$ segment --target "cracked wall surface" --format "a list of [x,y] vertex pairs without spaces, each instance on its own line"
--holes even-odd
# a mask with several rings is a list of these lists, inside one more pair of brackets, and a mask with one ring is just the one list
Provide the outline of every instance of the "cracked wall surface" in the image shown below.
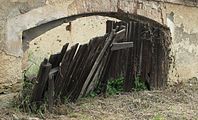
[[[32,76],[36,74],[37,74],[40,63],[42,62],[44,58],[49,58],[50,54],[55,54],[61,51],[62,47],[65,43],[69,43],[69,47],[77,43],[84,44],[89,42],[92,38],[102,36],[106,33],[106,22],[107,20],[111,20],[118,21],[117,19],[108,17],[98,16],[91,16],[87,17],[83,17],[67,23],[58,24],[57,28],[52,25],[57,23],[47,23],[47,24],[25,31],[23,37],[24,37],[23,42],[24,40],[23,47],[23,51],[25,51],[23,56],[22,69],[27,71],[26,72],[27,77],[28,76]],[[51,26],[55,28],[50,29],[48,29],[52,27]],[[66,28],[70,28],[71,29],[66,29]]]
[[187,7],[180,5],[166,4],[167,11],[168,25],[170,27],[172,35],[173,40],[172,41],[172,54],[174,55],[175,59],[175,64],[173,69],[172,69],[174,74],[171,75],[172,79],[172,81],[180,81],[188,79],[194,77],[198,77],[198,67],[197,69],[198,63],[198,14],[198,8],[194,7]]
[[172,35],[171,53],[172,53],[174,64],[171,66],[169,78],[172,83],[181,80],[185,80],[193,77],[197,77],[198,73],[198,53],[197,47],[198,43],[197,41],[198,39],[198,6],[197,2],[192,0],[187,2],[186,0],[127,0],[60,0],[0,0],[0,68],[0,93],[5,94],[11,93],[19,91],[22,80],[22,59],[23,55],[22,44],[22,31],[47,23],[51,21],[70,16],[75,15],[86,13],[107,12],[123,12],[135,15],[139,15],[155,21],[162,25],[166,25],[170,28]]

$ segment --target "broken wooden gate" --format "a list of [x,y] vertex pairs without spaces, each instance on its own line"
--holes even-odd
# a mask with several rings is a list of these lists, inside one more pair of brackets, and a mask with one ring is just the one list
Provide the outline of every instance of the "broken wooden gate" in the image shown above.
[[111,78],[115,78],[121,76],[125,78],[123,87],[126,92],[131,90],[135,85],[134,81],[137,76],[141,76],[142,80],[148,85],[148,89],[156,89],[163,88],[166,84],[168,69],[169,65],[168,60],[168,49],[170,42],[167,38],[166,33],[162,28],[151,26],[147,24],[135,21],[125,22],[121,22],[107,21],[107,28],[106,35],[99,37],[94,38],[87,44],[82,45],[76,44],[72,46],[68,51],[67,49],[69,44],[68,43],[64,45],[61,52],[57,54],[50,56],[49,60],[44,60],[41,65],[37,78],[37,83],[34,88],[32,98],[32,102],[42,101],[45,94],[48,90],[49,104],[52,105],[54,100],[63,100],[66,98],[70,101],[76,101],[80,97],[85,96],[97,86],[100,86],[101,93],[105,93],[108,81]]

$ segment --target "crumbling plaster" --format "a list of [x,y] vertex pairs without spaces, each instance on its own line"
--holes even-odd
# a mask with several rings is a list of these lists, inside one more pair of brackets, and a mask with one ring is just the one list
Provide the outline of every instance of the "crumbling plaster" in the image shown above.
[[[0,0],[0,48],[1,52],[0,56],[1,58],[0,62],[1,66],[0,71],[0,89],[2,94],[6,93],[11,93],[19,91],[19,90],[22,87],[18,84],[22,83],[22,58],[23,54],[22,47],[22,33],[23,31],[43,24],[52,21],[63,18],[66,18],[70,16],[81,14],[87,14],[92,13],[96,14],[100,13],[119,12],[123,12],[143,16],[146,18],[154,20],[159,23],[164,24],[165,22],[163,18],[165,18],[165,14],[162,14],[162,10],[160,4],[156,2],[147,1],[125,0],[94,0],[96,1],[90,0],[30,0]],[[15,90],[15,88],[20,88],[18,89]]]
[[174,80],[183,79],[187,79],[193,77],[197,77],[198,69],[197,65],[198,65],[197,35],[198,29],[198,14],[197,2],[186,2],[183,0],[155,0],[151,1],[143,0],[88,0],[0,0],[0,67],[0,92],[15,92],[20,90],[14,88],[19,88],[16,83],[21,83],[22,79],[21,72],[22,74],[21,68],[22,64],[21,63],[23,51],[22,50],[22,33],[23,31],[54,20],[74,15],[87,13],[100,12],[123,12],[140,15],[156,21],[161,24],[170,27],[172,35],[172,48],[171,52],[175,59],[173,60],[175,61],[170,72],[170,79]]
[[[160,4],[156,3],[148,4],[150,3],[149,1],[139,2],[132,0],[128,1],[124,0],[98,0],[94,1],[90,0],[73,0],[68,1],[61,0],[57,1],[45,1],[45,3],[42,2],[43,7],[36,8],[29,11],[27,11],[33,7],[31,6],[27,8],[25,6],[25,10],[20,10],[20,7],[14,9],[16,10],[15,15],[13,14],[14,12],[12,12],[12,16],[11,17],[7,17],[5,23],[4,21],[4,25],[5,29],[4,30],[3,51],[7,54],[14,58],[17,57],[22,57],[23,53],[22,48],[22,33],[23,31],[40,25],[51,21],[75,15],[84,14],[95,13],[93,14],[102,13],[116,12],[120,11],[132,14],[136,14],[148,18],[152,19],[162,24],[163,24],[164,20],[163,22],[161,11]],[[15,67],[10,68],[8,67],[7,66],[5,62],[3,64],[6,66],[3,68],[9,71],[16,71],[11,74],[21,74],[21,71],[16,70]],[[29,3],[28,1],[18,2],[20,1],[12,1],[11,4],[15,4],[11,6],[19,6],[23,3],[25,5]],[[2,75],[3,76],[0,76],[5,81],[9,81],[6,79],[13,79],[11,78],[6,78]],[[19,64],[18,68],[21,68],[21,61],[15,61]],[[34,5],[34,2],[30,3]],[[35,7],[39,7],[37,6],[32,6]]]
[[31,10],[31,11],[21,15],[14,17],[11,18],[7,20],[6,31],[6,38],[4,49],[7,53],[16,56],[22,56],[23,51],[22,50],[22,43],[21,45],[22,33],[23,31],[37,26],[51,21],[75,15],[84,14],[94,13],[95,14],[102,13],[106,13],[123,11],[127,13],[134,14],[146,17],[154,20],[162,24],[164,24],[164,17],[162,14],[160,4],[155,3],[149,4],[151,3],[147,1],[143,2],[138,2],[133,0],[129,1],[123,0],[98,0],[94,1],[90,0],[76,0],[69,4],[64,4],[64,3],[58,6],[46,5],[46,6]]
[[169,22],[167,24],[171,30],[172,36],[172,45],[171,43],[172,55],[175,57],[174,62],[173,74],[169,76],[175,81],[176,80],[182,81],[193,77],[198,77],[198,27],[198,8],[196,7],[191,7],[187,6],[170,4],[166,4],[167,16]]

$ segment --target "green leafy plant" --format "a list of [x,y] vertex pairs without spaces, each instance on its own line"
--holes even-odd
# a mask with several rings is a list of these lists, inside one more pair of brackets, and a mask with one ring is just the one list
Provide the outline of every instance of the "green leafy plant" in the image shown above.
[[[109,80],[109,81],[107,85],[107,94],[110,95],[114,95],[119,93],[123,91],[123,86],[124,78],[122,77],[118,77],[120,78]],[[94,97],[98,95],[99,92],[100,94],[100,92],[99,88],[94,89],[96,90],[90,92],[86,97]]]
[[134,89],[137,91],[140,91],[148,89],[147,88],[143,80],[142,80],[140,75],[136,75],[138,76],[135,78],[135,85]]
[[117,94],[123,91],[123,86],[124,78],[122,77],[117,78],[119,79],[110,80],[107,85],[107,92],[110,96],[111,95]]
[[98,95],[95,91],[91,91],[87,96],[88,97],[94,97]]
[[[24,75],[24,78],[23,89],[20,94],[21,95],[17,96],[17,100],[15,99],[13,103],[13,107],[19,110],[19,111],[28,112],[26,113],[31,113],[32,110],[30,109],[32,109],[30,103],[31,96],[33,85],[33,80],[31,80]],[[24,72],[23,74],[25,74]]]

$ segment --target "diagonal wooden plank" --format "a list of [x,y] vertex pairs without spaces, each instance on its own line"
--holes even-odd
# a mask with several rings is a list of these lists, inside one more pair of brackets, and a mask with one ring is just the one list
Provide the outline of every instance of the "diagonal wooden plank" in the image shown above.
[[132,48],[133,46],[133,42],[124,42],[120,43],[112,43],[111,51],[120,50],[121,49]]
[[86,80],[84,84],[79,97],[82,97],[86,92],[86,90],[95,73],[97,69],[103,58],[103,56],[104,56],[106,51],[110,45],[113,40],[113,38],[115,34],[115,30],[112,30],[112,31],[107,39],[105,44],[102,50],[101,51],[101,52],[95,62]]
[[119,42],[126,38],[126,29],[123,29],[115,33],[114,43],[115,42]]

